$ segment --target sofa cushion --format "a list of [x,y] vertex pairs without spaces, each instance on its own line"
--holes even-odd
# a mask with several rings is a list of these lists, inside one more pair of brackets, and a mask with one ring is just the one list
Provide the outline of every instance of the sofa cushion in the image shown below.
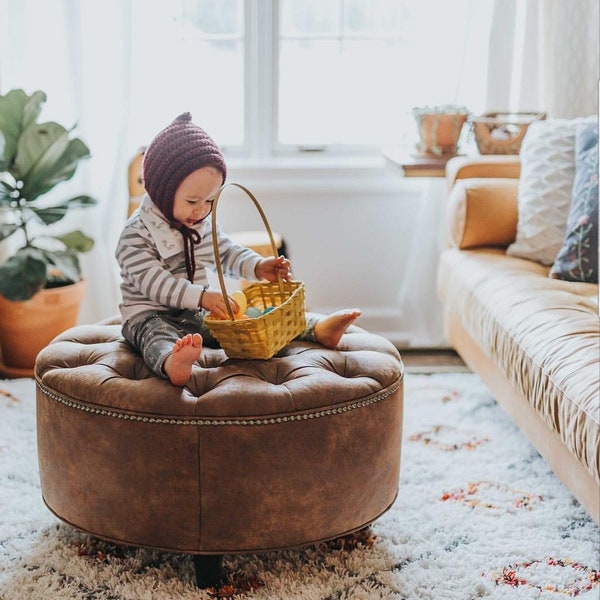
[[457,181],[449,195],[446,215],[449,244],[464,249],[485,246],[506,247],[514,241],[517,221],[517,202],[518,180],[498,178],[471,178]]
[[522,164],[518,195],[518,219],[516,241],[508,247],[507,254],[537,261],[551,266],[562,245],[570,206],[575,172],[575,137],[576,129],[585,119],[554,119],[546,121],[536,121],[530,125],[523,141],[520,154]]
[[598,317],[598,285],[569,282],[548,278],[548,268],[532,261],[506,256],[502,250],[486,249],[466,251],[452,248],[444,251],[441,258],[439,287],[447,310],[459,316],[463,326],[487,356],[497,364],[511,382],[529,401],[537,412],[592,475],[600,483],[600,381],[598,376],[600,361],[600,323]]
[[551,277],[571,281],[598,282],[598,212],[599,208],[598,167],[598,122],[596,120],[579,127],[576,136],[575,176],[572,201],[567,223],[567,230],[563,244],[550,272]]

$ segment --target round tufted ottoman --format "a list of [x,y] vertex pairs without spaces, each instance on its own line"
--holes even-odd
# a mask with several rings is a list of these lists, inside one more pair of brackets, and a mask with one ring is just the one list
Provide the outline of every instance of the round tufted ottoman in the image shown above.
[[60,335],[38,355],[36,364],[38,453],[43,497],[48,507],[62,520],[97,537],[117,543],[194,554],[230,554],[296,547],[341,536],[366,526],[392,506],[398,490],[403,406],[403,368],[397,349],[385,339],[352,325],[336,350],[296,340],[269,361],[228,359],[222,350],[205,348],[188,386],[180,389],[152,374],[123,338],[118,321],[75,327]]

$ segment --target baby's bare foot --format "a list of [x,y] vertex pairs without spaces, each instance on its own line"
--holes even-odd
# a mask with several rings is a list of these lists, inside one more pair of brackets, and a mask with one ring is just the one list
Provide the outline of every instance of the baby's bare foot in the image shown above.
[[176,341],[173,347],[173,351],[166,359],[164,365],[164,370],[172,384],[178,386],[184,386],[190,379],[193,364],[199,358],[202,348],[202,338],[200,334],[195,333],[193,334],[188,334]]
[[361,311],[357,309],[348,309],[333,313],[319,321],[315,326],[314,331],[315,339],[324,346],[328,348],[335,348],[339,342],[342,336],[349,326],[361,315]]

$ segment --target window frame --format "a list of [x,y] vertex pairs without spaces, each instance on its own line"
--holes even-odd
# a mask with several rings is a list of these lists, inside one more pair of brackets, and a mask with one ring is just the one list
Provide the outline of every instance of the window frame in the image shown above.
[[245,130],[244,134],[248,155],[259,160],[270,158],[273,154],[273,147],[276,140],[277,106],[275,78],[277,57],[276,40],[274,36],[274,27],[278,16],[273,14],[277,4],[272,0],[244,0],[245,32]]
[[[278,138],[280,107],[279,89],[280,75],[280,0],[242,0],[244,20],[244,120],[243,143],[239,145],[223,145],[228,155],[243,164],[252,165],[269,163],[300,164],[312,165],[340,163],[343,159],[352,160],[355,164],[376,162],[381,156],[386,143],[335,143],[311,146],[280,142]],[[394,144],[408,153],[414,148],[413,140],[409,140],[408,130]]]
[[245,82],[244,143],[240,146],[224,146],[230,156],[241,159],[245,158],[261,162],[273,159],[300,159],[306,162],[319,162],[325,158],[354,157],[374,158],[381,156],[381,147],[374,145],[330,145],[304,146],[280,143],[278,138],[279,100],[278,94],[279,84],[279,12],[280,8],[278,0],[244,0],[244,46]]

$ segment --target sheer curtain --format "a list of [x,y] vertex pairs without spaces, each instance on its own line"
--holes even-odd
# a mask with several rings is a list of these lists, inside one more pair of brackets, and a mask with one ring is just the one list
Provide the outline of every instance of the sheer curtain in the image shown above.
[[487,110],[541,110],[546,112],[549,118],[574,118],[598,113],[598,82],[600,74],[599,60],[599,0],[496,0],[494,11],[494,26],[490,38],[489,70],[487,92]]
[[[598,113],[599,48],[599,0],[495,0],[489,37],[486,103],[482,111],[545,111],[550,118],[573,118]],[[407,270],[398,294],[400,328],[410,332],[410,345],[417,347],[444,346],[443,313],[436,291],[436,274],[438,257],[445,244],[443,228],[443,209],[447,192],[444,180],[429,180],[424,184],[418,209],[410,253],[407,257]]]
[[600,75],[600,49],[599,39],[600,3],[596,0],[578,0],[574,2],[562,2],[558,0],[550,0],[542,15],[542,69],[541,92],[543,102],[551,116],[562,118],[572,118],[594,114],[598,114],[598,83]]
[[68,128],[77,124],[74,134],[85,140],[92,152],[92,159],[81,162],[74,179],[59,186],[53,193],[62,198],[75,193],[88,193],[98,199],[98,207],[72,212],[59,226],[63,232],[66,225],[81,229],[95,240],[94,250],[82,256],[82,265],[88,288],[80,316],[80,322],[92,322],[117,313],[119,293],[113,250],[127,210],[126,164],[134,151],[127,145],[130,108],[130,61],[129,30],[132,18],[130,0],[104,0],[100,2],[75,2],[71,0],[0,0],[0,93],[4,94],[14,88],[23,88],[28,94],[39,89],[47,93],[47,101],[42,110],[42,120],[55,120]]

